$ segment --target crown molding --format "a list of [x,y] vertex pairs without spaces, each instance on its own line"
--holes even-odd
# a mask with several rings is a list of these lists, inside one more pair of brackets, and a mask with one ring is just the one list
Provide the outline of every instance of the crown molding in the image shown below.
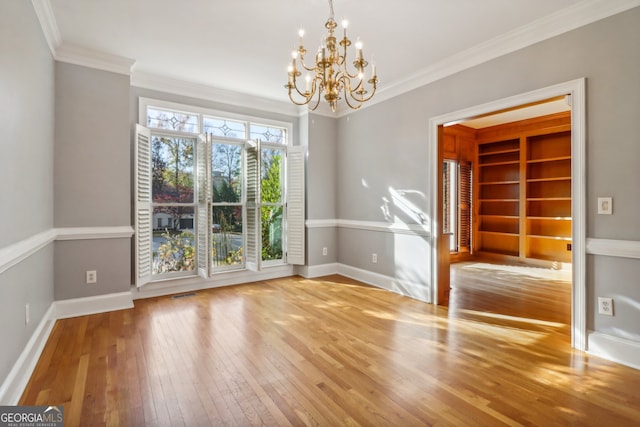
[[[486,62],[578,28],[636,7],[640,6],[640,0],[587,0],[564,9],[487,41],[448,57],[441,61],[419,71],[399,82],[387,87],[379,87],[376,97],[361,107],[367,108],[469,68]],[[344,116],[353,112],[346,110],[339,112],[339,116]]]
[[147,72],[138,71],[134,71],[131,80],[131,85],[137,87],[185,96],[201,99],[242,107],[268,111],[283,114],[290,116],[299,116],[305,112],[291,103],[223,89],[203,84],[185,81]]
[[[333,114],[327,106],[321,105],[314,113],[329,117],[342,117],[377,104],[456,73],[569,31],[639,6],[640,0],[586,0],[581,2],[458,53],[419,71],[401,81],[386,87],[380,87],[375,97],[366,103],[358,110],[342,108]],[[136,60],[90,50],[77,46],[65,44],[60,35],[51,5],[50,0],[32,0],[34,7],[45,37],[55,59],[60,61],[132,76],[132,86],[214,101],[232,105],[271,111],[291,116],[301,116],[308,113],[308,107],[299,107],[285,101],[259,97],[145,72],[131,72]]]
[[125,75],[130,76],[136,60],[128,58],[88,49],[80,46],[72,45],[63,43],[56,51],[55,58],[58,61],[86,67]]
[[32,2],[35,12],[52,55],[55,57],[58,48],[62,42],[61,37],[51,5],[50,0],[32,0]]

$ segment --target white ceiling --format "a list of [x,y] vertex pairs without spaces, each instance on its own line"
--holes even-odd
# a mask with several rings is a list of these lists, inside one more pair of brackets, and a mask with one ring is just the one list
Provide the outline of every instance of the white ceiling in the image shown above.
[[[148,74],[257,96],[278,101],[286,101],[286,69],[300,26],[305,28],[307,49],[314,52],[319,44],[329,12],[328,0],[33,0],[50,4],[50,26],[60,34],[54,48],[78,48],[82,51],[93,51],[134,60],[133,74]],[[402,85],[427,71],[436,69],[464,52],[490,47],[494,41],[518,37],[533,41],[531,35],[538,27],[546,31],[541,37],[547,37],[569,29],[557,29],[559,22],[572,21],[566,17],[580,16],[581,21],[571,22],[569,26],[584,25],[584,16],[593,4],[630,3],[624,0],[334,0],[336,20],[348,17],[350,37],[355,40],[358,36],[363,40],[365,57],[376,61],[381,92]],[[548,30],[550,23],[555,25],[554,30]]]
[[513,109],[509,109],[506,111],[500,111],[495,113],[481,116],[456,123],[475,129],[481,129],[501,124],[513,122],[563,112],[571,111],[571,107],[565,98],[553,99],[544,102],[537,103],[533,105],[528,105]]

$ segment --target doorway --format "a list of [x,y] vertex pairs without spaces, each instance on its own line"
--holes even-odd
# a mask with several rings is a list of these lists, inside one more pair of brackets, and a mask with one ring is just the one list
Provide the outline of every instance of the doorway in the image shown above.
[[[570,166],[571,172],[570,188],[571,234],[571,249],[569,260],[572,266],[571,281],[571,341],[573,347],[584,350],[585,346],[586,321],[585,258],[586,233],[585,218],[585,183],[584,174],[585,152],[585,111],[584,78],[451,113],[430,119],[431,157],[430,163],[432,183],[432,249],[432,301],[437,304],[447,305],[449,296],[449,262],[451,242],[451,235],[444,233],[445,217],[442,207],[443,193],[442,159],[444,147],[437,142],[443,140],[443,125],[463,122],[473,118],[486,116],[498,111],[512,111],[523,105],[533,105],[552,98],[567,97],[571,104]],[[506,238],[498,244],[499,239],[491,239],[493,243],[513,251],[513,242],[506,243]],[[516,245],[518,251],[525,249],[521,240]],[[498,209],[508,209],[508,204],[503,203]],[[527,199],[520,199],[519,204],[528,203]]]

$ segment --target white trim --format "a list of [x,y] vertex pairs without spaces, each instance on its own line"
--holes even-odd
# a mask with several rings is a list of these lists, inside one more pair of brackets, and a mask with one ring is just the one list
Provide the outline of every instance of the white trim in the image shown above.
[[[627,10],[640,6],[640,0],[587,0],[561,10],[456,54],[417,72],[403,80],[390,86],[382,86],[374,98],[367,103],[363,104],[362,109],[379,103],[456,73],[515,51]],[[241,107],[254,108],[295,116],[301,116],[308,113],[307,107],[299,107],[287,101],[259,97],[235,92],[198,83],[183,81],[137,70],[132,76],[132,85],[139,87],[220,102]],[[51,5],[50,0],[32,0],[39,21],[54,58],[61,61],[128,75],[132,75],[132,70],[135,60],[63,44]],[[331,115],[323,102],[323,108],[319,108],[316,113],[326,116],[339,117],[351,114],[355,110],[345,109]]]
[[57,228],[57,241],[76,240],[104,239],[119,238],[129,238],[133,236],[135,232],[131,226],[113,226],[111,227],[75,227]]
[[430,237],[429,226],[428,224],[416,224],[392,223],[369,221],[343,220],[339,220],[337,225],[341,228],[356,229],[372,231],[385,232],[398,234],[417,235],[426,237]]
[[0,249],[0,274],[29,257],[41,249],[54,241],[57,237],[57,233],[55,229],[50,229]]
[[337,274],[339,267],[339,263],[329,263],[331,264],[326,264],[311,266],[296,266],[294,270],[295,273],[305,278],[314,278],[336,274]]
[[130,238],[134,233],[132,226],[115,226],[113,227],[79,227],[53,228],[30,237],[0,249],[0,274],[29,257],[47,245],[55,241],[118,238]]
[[[432,229],[437,231],[438,187],[437,165],[438,153],[438,126],[448,123],[550,98],[570,94],[572,101],[572,192],[575,196],[572,200],[572,243],[573,247],[572,254],[573,287],[572,298],[572,346],[581,350],[586,349],[586,195],[586,110],[585,79],[582,78],[479,105],[431,118],[429,122],[429,157],[427,161],[429,166],[431,207]],[[437,234],[431,235],[431,267],[432,299],[437,305],[438,264],[437,253]]]
[[[494,38],[462,51],[417,72],[403,80],[390,86],[381,86],[373,99],[363,105],[361,109],[369,107],[467,69],[548,39],[633,8],[640,5],[640,0],[589,0],[583,1]],[[338,112],[339,117],[353,113],[352,109]]]
[[637,369],[640,369],[640,343],[638,342],[594,331],[590,331],[588,337],[588,353],[599,357]]
[[141,71],[133,71],[131,81],[131,86],[202,99],[224,104],[283,114],[289,116],[299,116],[305,113],[292,103],[272,99],[264,98],[253,95],[218,88],[203,84],[185,81]]
[[339,225],[339,220],[335,219],[317,219],[313,220],[306,220],[305,224],[307,229],[321,228],[325,228],[338,227]]
[[130,76],[133,67],[135,63],[134,59],[118,56],[88,49],[78,46],[67,44],[63,44],[57,47],[54,57],[58,61],[83,66],[91,68]]
[[397,278],[342,264],[338,264],[338,269],[337,274],[354,279],[367,284],[399,294],[422,301],[427,303],[431,303],[430,294],[430,288],[425,284],[404,280]]
[[53,57],[55,57],[57,48],[61,45],[61,37],[53,11],[50,0],[32,0],[33,6],[51,53]]
[[426,237],[430,237],[429,224],[423,224],[389,223],[388,222],[355,220],[332,219],[324,219],[322,220],[306,220],[306,226],[308,229],[337,227],[342,228],[392,233],[398,234],[417,235]]
[[0,387],[0,405],[17,405],[22,394],[34,370],[55,323],[55,319],[53,316],[54,308],[53,303],[46,312],[29,340],[7,376]]
[[640,241],[616,240],[606,239],[587,238],[587,253],[593,255],[597,255],[617,257],[640,259]]
[[65,300],[61,300],[53,302],[55,313],[55,318],[60,319],[102,313],[133,308],[133,300],[130,292],[122,292],[103,295]]
[[207,279],[204,279],[199,276],[193,276],[182,279],[173,279],[162,281],[151,282],[139,288],[131,286],[131,295],[134,300],[201,290],[253,282],[292,276],[294,271],[294,266],[285,264],[276,266],[266,267],[259,271],[242,270],[238,270],[215,274]]

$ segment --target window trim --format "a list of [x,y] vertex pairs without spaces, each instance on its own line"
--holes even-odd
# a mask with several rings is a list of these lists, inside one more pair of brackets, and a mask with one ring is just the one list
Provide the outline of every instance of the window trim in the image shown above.
[[[262,267],[280,267],[292,264],[304,264],[304,233],[296,235],[296,254],[295,261],[290,262],[288,258],[288,222],[290,218],[287,214],[288,208],[288,183],[289,179],[288,166],[289,151],[295,148],[297,152],[301,147],[293,146],[293,123],[248,115],[228,112],[139,96],[138,111],[138,121],[143,127],[147,127],[147,108],[152,108],[198,115],[198,133],[184,132],[171,129],[148,128],[151,133],[169,136],[191,137],[197,138],[204,129],[204,117],[241,121],[247,123],[246,136],[251,136],[251,125],[282,128],[285,133],[286,143],[280,143],[269,141],[261,141],[265,146],[283,149],[282,175],[283,191],[281,196],[282,200],[281,205],[283,209],[283,224],[282,237],[283,255],[281,259],[259,262],[258,270]],[[215,268],[210,264],[207,269],[207,278],[220,274],[251,270],[247,265],[246,253],[243,259],[243,265],[237,268],[229,267]],[[161,282],[167,280],[179,279],[199,275],[200,266],[198,262],[194,274],[188,271],[188,276],[181,274],[177,277],[172,277],[174,273],[168,273],[161,275],[153,275],[148,282]],[[243,205],[247,210],[246,199],[246,162],[243,157]],[[248,239],[247,214],[246,210],[243,214],[243,241],[246,246]],[[239,138],[230,138],[222,136],[212,137],[221,142],[226,140],[235,142],[244,141]],[[297,162],[302,166],[302,184],[304,187],[304,156],[298,156]],[[302,206],[302,214],[296,213],[296,220],[304,225],[304,206]],[[194,216],[195,225],[194,230],[197,234],[199,225],[197,212]],[[256,238],[261,241],[261,227]],[[260,249],[256,255],[261,260],[262,254]],[[207,249],[207,257],[211,255],[210,249]],[[209,203],[210,210],[214,205]],[[299,259],[302,252],[302,263]],[[296,228],[300,228],[300,224],[296,224]],[[211,151],[211,145],[206,148]],[[140,261],[136,258],[136,264]]]

